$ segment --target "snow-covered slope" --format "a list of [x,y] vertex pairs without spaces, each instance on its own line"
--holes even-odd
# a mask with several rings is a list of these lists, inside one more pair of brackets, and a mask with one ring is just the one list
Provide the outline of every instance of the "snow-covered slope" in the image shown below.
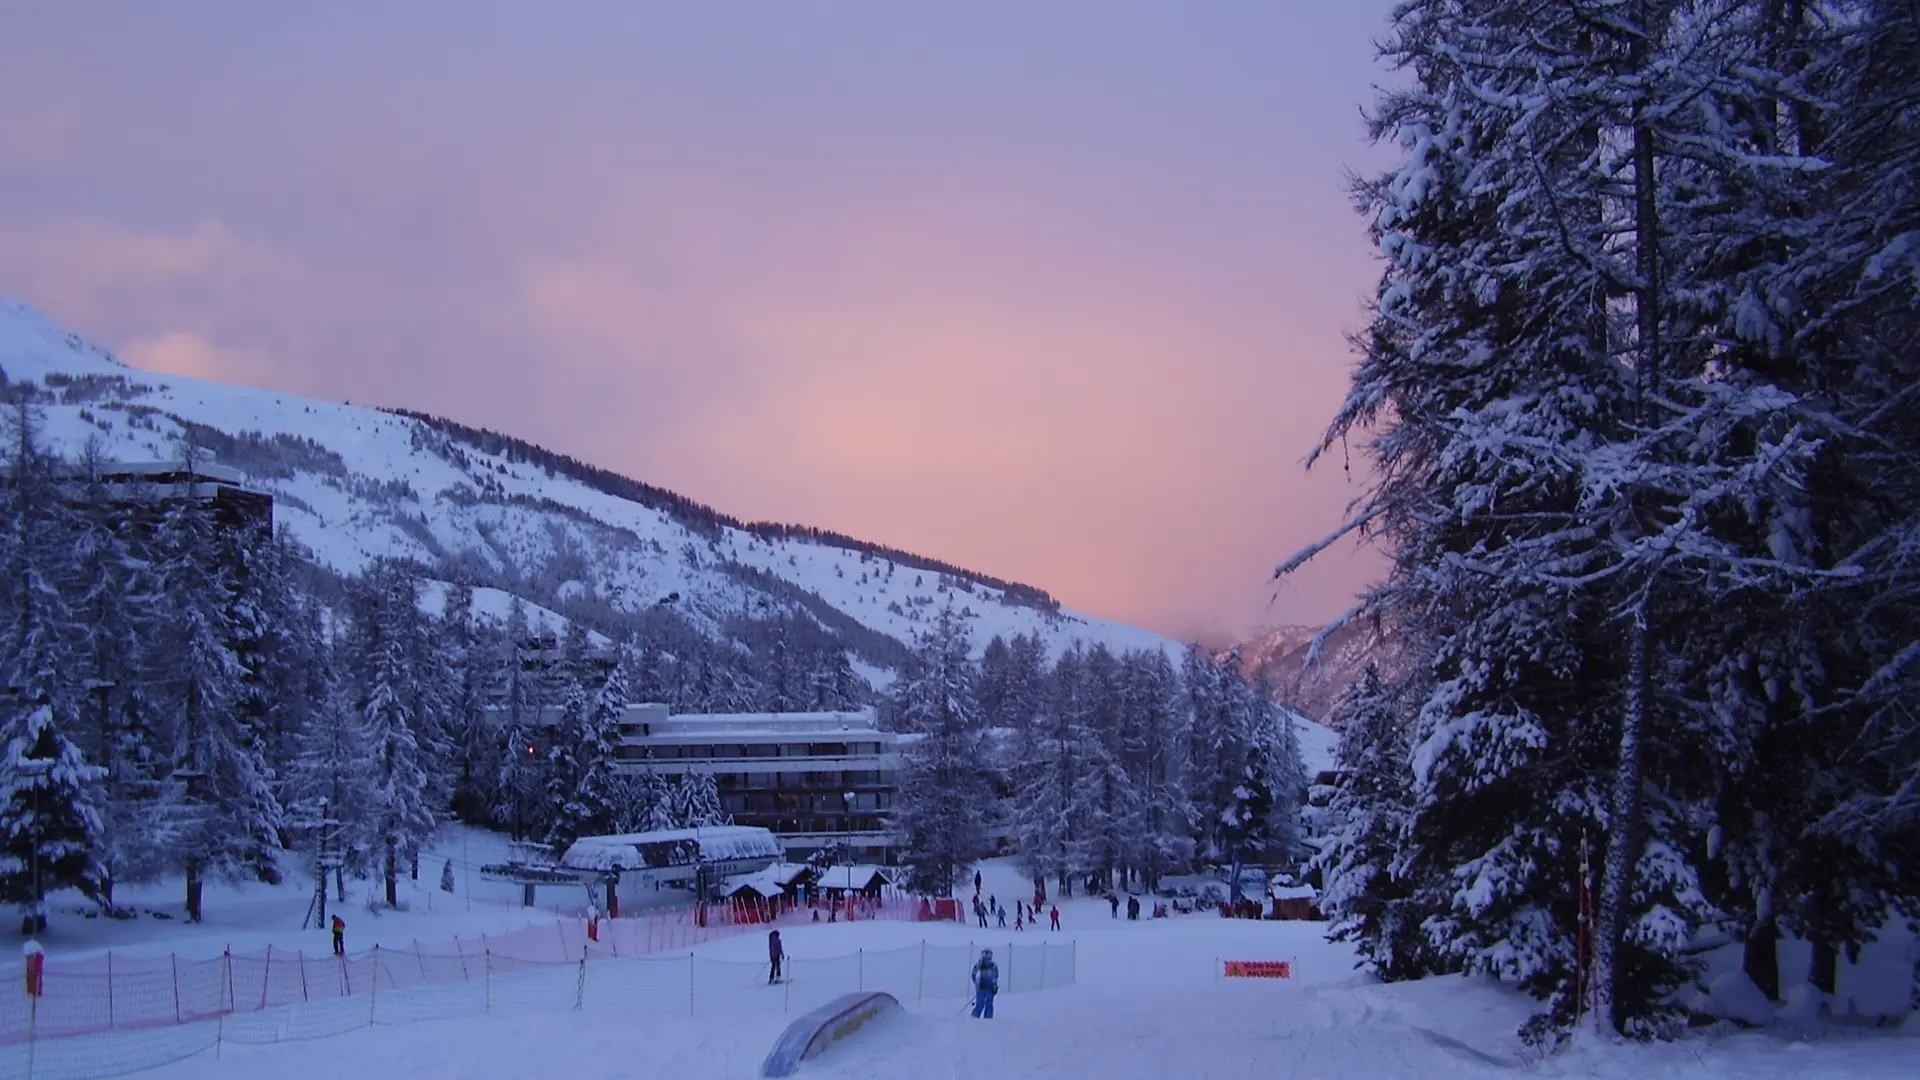
[[894,558],[803,538],[768,537],[725,525],[715,528],[598,489],[506,449],[495,453],[423,421],[366,408],[134,369],[23,303],[0,296],[0,371],[8,382],[40,384],[48,443],[69,456],[94,437],[114,460],[177,460],[179,441],[189,431],[224,465],[241,470],[252,486],[276,496],[275,517],[325,565],[351,575],[379,556],[410,556],[430,566],[463,565],[478,579],[554,611],[641,612],[671,598],[674,610],[711,637],[742,613],[806,612],[821,622],[847,621],[908,643],[949,603],[969,623],[976,652],[994,635],[1038,634],[1055,654],[1077,641],[1116,649],[1179,648],[1175,642],[1139,628],[1072,614],[979,580],[903,564]]

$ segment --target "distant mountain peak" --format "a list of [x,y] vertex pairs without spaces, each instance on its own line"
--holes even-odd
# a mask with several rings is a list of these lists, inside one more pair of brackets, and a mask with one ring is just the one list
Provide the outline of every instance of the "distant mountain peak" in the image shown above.
[[1075,642],[1179,653],[1180,644],[1143,629],[1066,612],[1043,590],[825,530],[736,520],[689,499],[516,439],[418,413],[392,412],[132,368],[20,301],[0,297],[0,369],[12,383],[34,383],[50,448],[71,458],[92,438],[117,460],[169,460],[188,439],[274,497],[276,523],[309,549],[322,569],[351,576],[383,556],[413,560],[435,578],[492,588],[599,629],[669,617],[711,641],[731,641],[743,624],[770,619],[802,619],[874,669],[890,669],[947,605],[963,617],[977,653],[994,636],[1036,635],[1055,656]]

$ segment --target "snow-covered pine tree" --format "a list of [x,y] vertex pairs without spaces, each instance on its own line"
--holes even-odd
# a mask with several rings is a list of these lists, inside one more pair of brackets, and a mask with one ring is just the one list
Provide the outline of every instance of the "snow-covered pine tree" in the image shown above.
[[545,787],[545,756],[541,750],[546,738],[539,725],[544,704],[529,649],[530,634],[525,608],[517,595],[511,600],[505,628],[505,639],[499,657],[504,701],[501,708],[504,732],[495,818],[518,841],[536,833],[539,802]]
[[1016,727],[1010,700],[1013,674],[1010,648],[1004,638],[997,634],[986,643],[979,662],[976,683],[976,694],[983,726],[989,728],[1011,728]]
[[724,810],[719,794],[717,780],[711,772],[696,770],[683,774],[674,790],[672,828],[701,828],[731,825],[733,820]]
[[1684,949],[1696,929],[1721,917],[1702,890],[1700,845],[1726,740],[1703,721],[1685,628],[1699,610],[1717,610],[1735,587],[1769,588],[1737,520],[1793,522],[1793,490],[1813,444],[1791,399],[1743,370],[1745,342],[1767,338],[1769,315],[1805,310],[1800,300],[1763,301],[1740,282],[1758,257],[1795,246],[1779,183],[1818,171],[1749,139],[1754,119],[1791,117],[1801,83],[1770,69],[1754,3],[1577,3],[1554,7],[1435,0],[1402,5],[1386,52],[1415,78],[1382,98],[1373,131],[1403,144],[1407,161],[1359,190],[1387,263],[1363,362],[1327,444],[1371,425],[1380,481],[1348,525],[1391,541],[1396,570],[1367,600],[1375,612],[1427,636],[1430,682],[1413,740],[1413,795],[1400,874],[1436,912],[1425,924],[1438,963],[1495,971],[1554,1001],[1553,1018],[1565,1022],[1583,984],[1573,964],[1576,911],[1568,868],[1582,833],[1594,837],[1604,865],[1594,978],[1616,1029],[1658,1032],[1675,988],[1691,975]]
[[1081,747],[1088,772],[1086,780],[1084,835],[1087,845],[1082,861],[1093,886],[1101,890],[1114,889],[1125,868],[1137,829],[1133,822],[1141,807],[1141,796],[1125,766],[1124,715],[1127,709],[1121,661],[1102,643],[1087,652],[1082,684],[1075,700],[1073,737]]
[[400,868],[432,839],[437,822],[418,730],[421,720],[413,714],[413,649],[408,630],[418,622],[418,583],[404,567],[384,559],[371,566],[361,582],[356,635],[364,681],[357,708],[371,755],[372,816],[371,840],[384,880],[386,904],[397,907]]
[[1127,665],[1126,722],[1127,768],[1141,799],[1131,822],[1130,860],[1146,890],[1156,888],[1162,875],[1186,870],[1196,851],[1193,835],[1195,811],[1187,794],[1186,756],[1189,744],[1183,696],[1178,674],[1164,650],[1152,649],[1129,654]]
[[1085,683],[1085,654],[1077,643],[1058,659],[1051,674],[1048,707],[1016,729],[1015,747],[1013,825],[1014,842],[1023,871],[1040,882],[1052,877],[1063,895],[1071,895],[1070,883],[1088,870],[1087,801],[1092,789],[1083,741],[1084,729],[1074,722]]
[[852,711],[860,708],[860,677],[854,672],[847,651],[830,642],[815,653],[814,661],[808,675],[808,710],[829,712]]
[[1233,858],[1222,833],[1226,816],[1235,799],[1235,789],[1245,774],[1248,736],[1245,711],[1237,708],[1232,689],[1239,663],[1237,650],[1216,662],[1202,645],[1191,645],[1184,660],[1183,682],[1187,692],[1190,776],[1190,794],[1200,832],[1196,838],[1201,856],[1215,860]]
[[684,828],[684,822],[678,815],[679,808],[675,798],[675,785],[668,782],[665,777],[649,769],[635,777],[635,800],[632,805],[637,821],[633,831],[657,831]]
[[759,671],[757,709],[768,712],[794,712],[806,710],[810,695],[810,673],[806,669],[806,651],[795,641],[791,620],[783,615],[770,621]]
[[1001,724],[1015,727],[1028,721],[1045,708],[1046,692],[1049,670],[1047,648],[1037,635],[1029,633],[1015,636],[1009,643],[1006,674],[1001,707]]
[[284,785],[288,830],[310,873],[315,876],[321,925],[325,922],[326,884],[329,873],[335,877],[337,898],[344,900],[344,878],[368,872],[375,841],[378,812],[374,785],[382,767],[375,757],[376,747],[356,706],[347,681],[334,659],[343,650],[337,645],[328,645],[321,659],[327,682],[325,694],[296,739],[295,754]]
[[962,875],[986,852],[985,823],[994,811],[993,796],[984,776],[984,758],[973,686],[974,671],[964,624],[947,608],[915,649],[916,663],[895,683],[889,707],[897,729],[911,737],[902,742],[894,808],[888,819],[910,890],[926,895],[949,896]]
[[1253,738],[1255,744],[1263,746],[1266,765],[1265,783],[1274,797],[1267,824],[1268,859],[1292,864],[1306,854],[1302,812],[1306,804],[1310,782],[1302,754],[1295,714],[1290,710],[1273,703],[1263,682],[1242,683],[1249,707],[1256,717]]
[[[164,709],[173,751],[166,786],[170,803],[167,814],[175,864],[184,871],[186,918],[196,922],[201,918],[203,885],[208,876],[278,881],[276,855],[282,818],[263,739],[240,712],[243,669],[233,650],[234,632],[228,616],[233,588],[223,558],[224,545],[207,501],[188,491],[169,498],[156,538],[159,583],[156,646],[152,653],[155,707]],[[201,455],[190,445],[182,451],[189,468]]]
[[[453,706],[460,696],[460,670],[447,654],[441,636],[443,617],[431,617],[417,606],[422,582],[417,569],[411,566],[405,569],[411,580],[416,606],[395,612],[396,626],[405,641],[414,676],[410,685],[409,713],[415,718],[415,733],[420,752],[421,767],[427,782],[426,800],[438,821],[450,817],[454,793],[459,777],[457,742],[459,733]],[[419,880],[419,849],[409,852],[410,878]]]
[[1424,915],[1413,903],[1409,888],[1394,878],[1393,868],[1402,840],[1412,787],[1407,723],[1394,689],[1386,684],[1377,665],[1369,662],[1362,677],[1342,699],[1330,721],[1340,734],[1336,751],[1337,785],[1325,818],[1326,833],[1314,866],[1324,877],[1320,906],[1330,922],[1329,938],[1353,943],[1363,966],[1382,979],[1391,981],[1425,974],[1437,966],[1423,955],[1426,948],[1421,926]]
[[[1769,997],[1780,993],[1776,937],[1782,927],[1814,944],[1809,980],[1826,995],[1835,991],[1838,953],[1871,939],[1889,908],[1912,904],[1913,886],[1895,870],[1916,860],[1912,784],[1920,743],[1909,707],[1920,685],[1913,656],[1919,487],[1908,464],[1920,449],[1920,423],[1902,397],[1916,376],[1908,343],[1920,332],[1920,254],[1909,240],[1920,217],[1910,180],[1920,159],[1920,128],[1913,121],[1912,88],[1920,77],[1920,14],[1906,4],[1793,4],[1748,8],[1754,59],[1720,145],[1739,186],[1716,192],[1716,201],[1744,207],[1742,227],[1700,253],[1735,271],[1703,304],[1737,321],[1717,360],[1735,380],[1762,382],[1794,395],[1795,422],[1822,439],[1818,456],[1803,470],[1768,471],[1789,489],[1751,498],[1718,524],[1746,527],[1745,548],[1768,558],[1746,566],[1748,580],[1731,603],[1715,603],[1714,633],[1701,635],[1695,667],[1707,669],[1708,694],[1727,734],[1729,767],[1714,826],[1715,897],[1729,912],[1730,931],[1746,936],[1746,972]],[[1808,162],[1813,168],[1757,168],[1756,163]]]
[[46,928],[45,897],[50,891],[73,886],[89,896],[98,896],[104,874],[97,858],[103,826],[93,802],[103,770],[88,763],[73,735],[80,727],[74,704],[75,681],[61,668],[65,658],[58,632],[71,616],[53,581],[63,532],[52,462],[39,445],[38,418],[23,396],[15,404],[7,465],[5,598],[10,619],[5,631],[7,694],[0,715],[0,900],[22,906],[24,931],[30,935]]
[[104,769],[96,803],[103,825],[99,855],[103,871],[100,894],[102,904],[112,909],[115,883],[149,881],[161,872],[172,841],[166,835],[159,775],[164,766],[164,754],[147,699],[148,650],[152,641],[155,584],[151,564],[127,522],[153,520],[159,515],[150,489],[113,495],[105,482],[106,453],[97,439],[88,441],[77,464],[80,502],[74,511],[74,545],[69,586],[74,641],[70,649],[85,697],[76,703],[82,717],[77,737],[88,760]]
[[589,698],[585,681],[597,673],[582,669],[576,690],[571,690],[562,711],[550,783],[555,799],[545,841],[559,854],[581,836],[604,835],[615,831],[626,794],[614,770],[618,726],[627,702],[627,682],[623,663],[616,663],[599,676]]
[[493,717],[489,688],[499,684],[504,638],[490,623],[475,619],[472,586],[459,583],[449,584],[439,632],[442,654],[449,669],[451,695],[444,729],[451,760],[452,786],[450,804],[453,815],[471,824],[488,823],[496,798],[504,747]]

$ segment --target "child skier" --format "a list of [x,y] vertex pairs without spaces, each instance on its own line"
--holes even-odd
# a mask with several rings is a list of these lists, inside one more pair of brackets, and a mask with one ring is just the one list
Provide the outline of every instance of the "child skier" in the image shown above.
[[336,914],[331,919],[332,950],[335,955],[344,957],[344,933],[346,924],[340,916]]
[[992,1019],[994,999],[998,989],[998,969],[990,949],[983,949],[979,959],[972,969],[972,977],[976,991],[972,1014],[974,1018]]
[[769,941],[770,967],[769,986],[780,980],[784,950],[779,931],[775,929],[770,932]]

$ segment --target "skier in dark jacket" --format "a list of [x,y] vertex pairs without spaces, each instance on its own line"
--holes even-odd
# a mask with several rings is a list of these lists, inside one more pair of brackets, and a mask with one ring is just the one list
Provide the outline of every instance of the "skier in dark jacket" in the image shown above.
[[972,1013],[973,1018],[993,1019],[994,999],[998,991],[998,969],[990,949],[984,949],[971,972],[975,990],[975,998]]
[[1111,892],[1105,897],[1109,900],[1112,916],[1117,919],[1119,907],[1119,900],[1116,894]]
[[779,931],[771,930],[769,938],[770,970],[769,985],[780,980],[784,951]]

